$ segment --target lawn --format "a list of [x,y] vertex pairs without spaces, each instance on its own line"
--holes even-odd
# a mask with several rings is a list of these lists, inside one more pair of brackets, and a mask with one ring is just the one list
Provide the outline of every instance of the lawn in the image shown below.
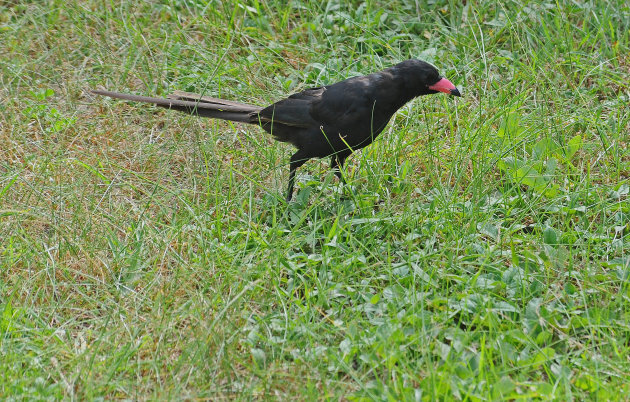
[[[630,400],[630,5],[625,1],[473,1],[157,0],[138,2],[123,0],[20,0],[0,3],[0,397],[12,399],[69,399],[502,400]],[[283,202],[292,147],[276,142],[259,127],[198,118],[146,105],[94,96],[93,87],[157,97],[179,89],[265,106],[297,91],[380,70],[414,56],[431,62],[462,91],[462,99],[441,94],[419,98],[401,108],[375,143],[352,156],[345,167],[346,186],[341,185],[324,160],[312,160],[299,170],[294,202]]]

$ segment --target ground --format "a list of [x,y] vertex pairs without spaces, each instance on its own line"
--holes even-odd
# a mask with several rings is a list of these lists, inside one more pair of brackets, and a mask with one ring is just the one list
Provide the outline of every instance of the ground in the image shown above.
[[[397,400],[568,399],[626,400],[630,398],[630,198],[630,86],[630,6],[624,1],[571,2],[369,1],[364,2],[155,0],[149,1],[24,1],[0,3],[0,372],[0,395],[21,399],[358,399]],[[180,89],[264,106],[296,91],[375,71],[412,57],[430,61],[461,90],[463,97],[427,96],[405,105],[375,143],[352,156],[345,170],[348,186],[341,186],[324,161],[310,161],[298,172],[298,193],[289,206],[283,201],[291,150],[256,127],[197,118],[145,105],[93,96],[92,87],[159,97]]]

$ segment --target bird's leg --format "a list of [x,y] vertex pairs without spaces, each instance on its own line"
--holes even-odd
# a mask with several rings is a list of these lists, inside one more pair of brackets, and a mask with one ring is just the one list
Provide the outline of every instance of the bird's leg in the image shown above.
[[309,159],[304,154],[299,151],[290,157],[290,166],[289,179],[286,200],[287,202],[291,201],[293,193],[295,178],[296,170],[305,163]]
[[341,169],[342,169],[346,159],[348,155],[344,153],[339,153],[332,156],[331,157],[331,169],[334,170],[335,175],[336,175],[343,184],[346,184]]
[[343,180],[343,179],[340,168],[339,167],[339,163],[336,155],[332,155],[334,156],[331,156],[331,162],[330,166],[331,170],[333,170],[336,176],[341,180]]

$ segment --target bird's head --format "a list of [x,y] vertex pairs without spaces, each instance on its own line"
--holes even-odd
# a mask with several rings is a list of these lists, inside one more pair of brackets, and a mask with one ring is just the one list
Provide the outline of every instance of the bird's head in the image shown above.
[[447,79],[441,76],[436,68],[429,63],[415,59],[407,60],[395,66],[402,70],[404,74],[412,78],[414,84],[415,90],[419,92],[418,95],[433,94],[439,92],[443,92],[453,96],[461,97],[461,94],[454,84]]

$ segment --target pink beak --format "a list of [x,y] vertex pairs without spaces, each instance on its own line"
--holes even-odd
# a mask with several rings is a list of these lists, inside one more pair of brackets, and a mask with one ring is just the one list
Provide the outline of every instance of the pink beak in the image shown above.
[[451,95],[460,97],[461,95],[459,91],[450,81],[445,78],[441,78],[438,82],[430,86],[428,86],[429,89],[446,93]]

